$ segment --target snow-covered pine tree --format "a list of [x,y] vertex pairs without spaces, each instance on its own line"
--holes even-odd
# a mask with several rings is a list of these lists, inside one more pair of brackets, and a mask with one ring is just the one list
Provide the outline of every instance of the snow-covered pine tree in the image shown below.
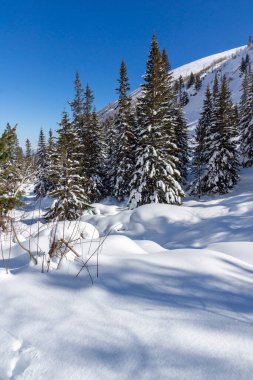
[[144,78],[145,82],[142,86],[143,97],[138,100],[137,111],[137,123],[136,154],[137,160],[133,179],[130,184],[131,190],[129,201],[129,207],[132,209],[138,206],[149,203],[158,203],[181,204],[181,200],[183,192],[178,181],[180,180],[180,174],[176,167],[177,160],[174,153],[174,143],[167,138],[164,138],[167,134],[171,122],[170,117],[169,101],[170,95],[168,89],[168,77],[165,73],[164,66],[159,49],[158,43],[155,35],[153,35],[147,65],[146,72]]
[[122,59],[120,67],[119,86],[117,92],[119,96],[118,103],[118,110],[115,121],[115,126],[117,133],[117,142],[116,171],[116,178],[114,191],[114,195],[119,201],[123,200],[130,195],[130,191],[129,184],[132,179],[135,161],[135,154],[134,150],[135,146],[135,138],[134,134],[135,120],[131,104],[131,100],[128,94],[130,88],[128,80],[126,65]]
[[202,85],[202,81],[200,77],[200,74],[196,74],[195,77],[195,83],[194,87],[196,91],[199,91]]
[[242,93],[240,104],[240,112],[239,110],[240,118],[240,142],[241,162],[243,167],[248,167],[253,166],[253,76],[252,72],[249,71],[244,74]]
[[31,158],[32,154],[31,143],[29,139],[26,139],[25,146],[26,150],[25,151],[25,157],[27,158]]
[[[89,135],[90,146],[89,147],[88,166],[87,171],[90,185],[90,197],[93,202],[101,199],[105,194],[104,183],[105,161],[105,155],[104,132],[98,119],[98,117],[95,108],[92,113],[89,121],[87,134]],[[88,152],[88,145],[86,149]]]
[[168,109],[168,121],[166,131],[166,137],[171,143],[171,152],[173,152],[177,160],[177,168],[179,171],[181,176],[181,180],[185,182],[187,175],[188,153],[188,145],[187,124],[183,115],[183,111],[181,105],[177,103],[177,97],[174,90],[173,78],[170,69],[170,65],[166,50],[164,48],[162,55],[162,60],[164,67],[164,76],[167,77],[167,87]]
[[206,180],[205,183],[207,193],[218,194],[222,194],[226,193],[237,183],[239,178],[238,171],[238,161],[237,140],[236,135],[238,126],[235,125],[235,109],[232,102],[226,76],[223,76],[221,86],[216,102],[216,107],[214,111],[214,117],[211,129],[212,138],[211,143],[208,149],[210,149],[210,157],[207,166]]
[[81,134],[82,152],[82,156],[83,176],[86,177],[87,193],[91,202],[98,201],[104,194],[103,182],[104,162],[105,157],[104,136],[103,130],[98,119],[96,112],[93,108],[94,97],[89,85],[87,84],[84,94],[83,113],[83,126]]
[[70,121],[66,111],[64,111],[60,124],[60,128],[57,132],[58,136],[56,144],[56,149],[52,157],[52,163],[50,179],[54,184],[54,189],[50,192],[50,196],[54,199],[54,201],[50,209],[46,212],[45,217],[47,220],[51,220],[55,219],[60,220],[76,220],[82,213],[85,208],[89,207],[88,204],[89,200],[84,190],[83,185],[84,180],[81,175],[82,170],[81,166],[80,151],[79,149],[80,145],[79,137],[77,132]]
[[211,127],[213,119],[213,107],[212,94],[208,85],[205,93],[205,97],[203,102],[203,106],[200,118],[197,126],[195,132],[194,144],[193,153],[192,163],[191,167],[193,175],[193,180],[190,187],[190,193],[194,195],[198,195],[199,197],[205,192],[205,188],[207,164],[209,159],[209,142],[211,138]]
[[193,73],[194,72],[191,72],[189,78],[187,82],[187,87],[188,89],[194,85],[195,83],[195,77]]
[[187,169],[189,161],[189,149],[188,132],[187,123],[183,113],[183,110],[179,103],[179,105],[175,105],[175,139],[176,145],[175,156],[177,159],[177,169],[179,170],[182,182],[186,184],[187,176]]
[[90,130],[92,122],[92,105],[94,97],[90,89],[89,85],[86,86],[86,90],[84,91],[82,86],[78,72],[77,71],[74,85],[75,87],[75,93],[74,100],[70,104],[72,110],[73,118],[72,124],[74,128],[78,135],[80,144],[78,148],[77,148],[80,154],[81,166],[81,176],[84,182],[83,187],[86,194],[90,201],[94,201],[94,187],[92,183],[91,176],[92,176],[90,168],[91,166],[91,156],[93,149],[94,141]]
[[109,116],[102,124],[102,130],[104,131],[105,141],[105,156],[104,179],[104,183],[105,195],[113,196],[114,192],[115,185],[116,179],[116,173],[117,149],[118,149],[116,132],[115,127],[115,120],[113,116]]
[[12,128],[8,123],[3,133],[0,137],[0,229],[5,229],[7,223],[6,216],[10,210],[14,209],[17,206],[22,204],[21,200],[22,190],[20,186],[22,184],[23,176],[22,166],[23,162],[23,158],[22,149],[20,149],[18,145],[18,141],[16,133],[16,126]]
[[36,156],[36,178],[35,183],[34,192],[38,198],[42,198],[46,196],[50,188],[48,176],[48,159],[47,152],[46,141],[43,129],[41,128],[40,130],[38,144],[38,148]]

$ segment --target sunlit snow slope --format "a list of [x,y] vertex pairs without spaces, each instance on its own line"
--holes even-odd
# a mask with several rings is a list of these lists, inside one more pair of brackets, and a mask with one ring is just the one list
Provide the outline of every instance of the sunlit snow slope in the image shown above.
[[[204,95],[207,85],[212,86],[214,77],[217,71],[220,76],[225,74],[228,76],[230,83],[230,88],[232,92],[233,102],[239,102],[241,91],[241,80],[239,68],[242,58],[248,53],[253,63],[253,51],[252,47],[243,46],[203,58],[179,67],[172,71],[174,79],[176,79],[181,75],[186,80],[190,73],[201,73],[201,77],[203,81],[201,88],[197,93],[194,88],[191,88],[187,91],[190,97],[190,101],[185,108],[185,116],[191,131],[197,123],[201,109]],[[104,120],[111,115],[114,114],[117,105],[117,101],[110,104],[99,112],[100,119]],[[141,94],[141,90],[139,87],[137,90],[133,91],[131,95],[134,103],[137,99]]]

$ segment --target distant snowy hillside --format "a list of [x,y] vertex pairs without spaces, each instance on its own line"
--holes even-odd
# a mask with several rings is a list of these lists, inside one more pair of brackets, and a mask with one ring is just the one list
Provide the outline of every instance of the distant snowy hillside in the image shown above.
[[[216,71],[222,75],[225,74],[228,76],[232,93],[233,101],[238,103],[240,98],[241,81],[239,69],[242,57],[244,57],[248,53],[253,63],[253,51],[252,47],[249,47],[245,46],[240,47],[206,57],[184,65],[173,70],[172,72],[175,79],[179,78],[180,74],[185,79],[189,76],[191,72],[195,73],[200,73],[203,80],[201,88],[197,93],[192,86],[188,91],[190,97],[190,101],[184,109],[186,118],[191,131],[195,126],[198,120],[200,111],[201,111],[203,99],[206,88],[208,85],[212,86],[213,81]],[[101,120],[104,120],[114,113],[117,106],[117,101],[112,103],[111,103],[99,112],[99,116]],[[131,97],[135,103],[137,99],[141,94],[141,88],[139,88],[131,93]]]

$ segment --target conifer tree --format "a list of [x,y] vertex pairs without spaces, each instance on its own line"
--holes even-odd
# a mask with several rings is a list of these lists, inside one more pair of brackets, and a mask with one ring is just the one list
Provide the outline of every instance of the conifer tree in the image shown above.
[[199,91],[202,85],[202,82],[199,74],[196,74],[195,79],[195,86],[194,86],[196,91]]
[[175,156],[177,159],[177,169],[179,170],[182,182],[186,184],[187,174],[187,169],[189,161],[189,151],[188,132],[187,123],[183,114],[183,111],[180,105],[175,105],[175,110],[174,108],[175,116]]
[[212,140],[209,148],[210,150],[210,157],[207,166],[206,182],[205,184],[207,193],[216,193],[220,194],[227,193],[237,182],[239,178],[238,173],[238,157],[236,135],[238,126],[235,125],[235,110],[231,100],[231,96],[229,90],[226,76],[224,76],[222,80],[221,88],[216,100],[216,107],[214,110],[214,120],[211,127]]
[[250,72],[246,72],[244,76],[243,83],[243,90],[241,98],[240,107],[240,142],[241,162],[243,167],[248,167],[253,166],[253,74]]
[[71,123],[66,111],[64,111],[61,122],[59,124],[61,128],[57,131],[58,135],[56,145],[56,149],[53,154],[52,167],[51,167],[49,179],[54,183],[54,188],[50,193],[50,195],[55,201],[45,215],[45,218],[49,220],[55,219],[60,220],[76,220],[88,206],[89,201],[83,187],[83,179],[80,174],[81,172],[81,164],[79,147],[80,145],[78,134]]
[[211,133],[211,128],[213,120],[213,106],[212,95],[209,87],[207,87],[203,104],[202,112],[197,126],[195,132],[194,147],[193,151],[192,166],[193,180],[190,187],[190,193],[196,195],[200,196],[206,191],[205,187],[207,166],[210,156],[209,148],[212,136]]
[[[22,150],[18,146],[18,142],[16,132],[16,126],[12,127],[8,123],[3,133],[0,137],[0,229],[6,229],[6,216],[9,211],[22,204],[21,197],[22,193],[22,189],[19,187],[22,183],[22,177],[23,173],[20,169],[20,165],[21,165],[23,161],[23,157]],[[22,154],[21,159],[20,158],[20,153]]]
[[29,139],[26,139],[25,146],[26,147],[25,156],[27,158],[31,158],[32,154],[31,145],[31,143]]
[[137,110],[137,145],[136,154],[137,160],[133,179],[130,184],[131,190],[129,205],[131,209],[144,204],[151,203],[163,203],[180,204],[183,192],[179,184],[180,176],[179,172],[176,168],[176,164],[177,160],[175,156],[173,140],[166,139],[169,130],[173,131],[172,121],[170,119],[170,111],[169,107],[170,95],[168,88],[168,76],[165,74],[164,65],[155,35],[153,35],[147,65],[146,72],[144,78],[145,82],[142,86],[143,97],[138,101]]
[[105,157],[104,134],[95,109],[94,109],[91,115],[89,126],[90,146],[90,150],[88,166],[88,175],[90,186],[90,197],[93,202],[101,199],[105,195],[104,184],[104,177]]
[[104,131],[105,141],[105,156],[104,179],[104,183],[105,195],[114,196],[114,190],[116,181],[117,159],[118,143],[117,145],[118,140],[116,131],[115,126],[115,119],[113,116],[109,116],[102,124],[102,130]]
[[46,145],[46,141],[43,129],[41,128],[40,130],[38,144],[38,148],[36,158],[36,164],[37,168],[36,173],[36,179],[35,183],[34,192],[37,196],[38,198],[42,198],[46,196],[49,190],[50,186],[49,187],[48,170],[48,160]]
[[187,87],[188,89],[194,85],[195,83],[195,77],[193,73],[194,72],[191,72],[187,83]]
[[118,103],[118,110],[115,122],[115,126],[117,133],[117,140],[118,144],[116,160],[116,177],[114,193],[118,200],[124,200],[124,198],[129,197],[130,193],[129,184],[132,179],[135,160],[134,146],[135,142],[134,129],[134,116],[131,104],[131,98],[128,96],[129,86],[126,65],[122,60],[120,67],[119,87],[116,89],[119,96]]

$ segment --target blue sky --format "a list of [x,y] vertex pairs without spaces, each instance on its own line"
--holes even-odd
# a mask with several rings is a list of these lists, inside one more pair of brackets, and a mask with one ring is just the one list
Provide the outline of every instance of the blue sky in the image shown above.
[[113,1],[79,0],[0,0],[0,125],[2,130],[7,121],[13,124],[18,122],[18,134],[22,144],[26,136],[36,145],[39,129],[42,125],[46,132],[51,126],[55,130],[63,109],[73,97],[73,83],[76,69],[78,70],[84,86],[88,82],[93,90],[95,97],[95,104],[98,110],[117,97],[115,93],[120,62],[123,56],[127,65],[131,87],[135,89],[141,83],[152,33],[156,32],[161,48],[166,47],[173,67],[180,65],[205,56],[245,44],[249,34],[253,34],[253,1],[239,1],[143,0]]

